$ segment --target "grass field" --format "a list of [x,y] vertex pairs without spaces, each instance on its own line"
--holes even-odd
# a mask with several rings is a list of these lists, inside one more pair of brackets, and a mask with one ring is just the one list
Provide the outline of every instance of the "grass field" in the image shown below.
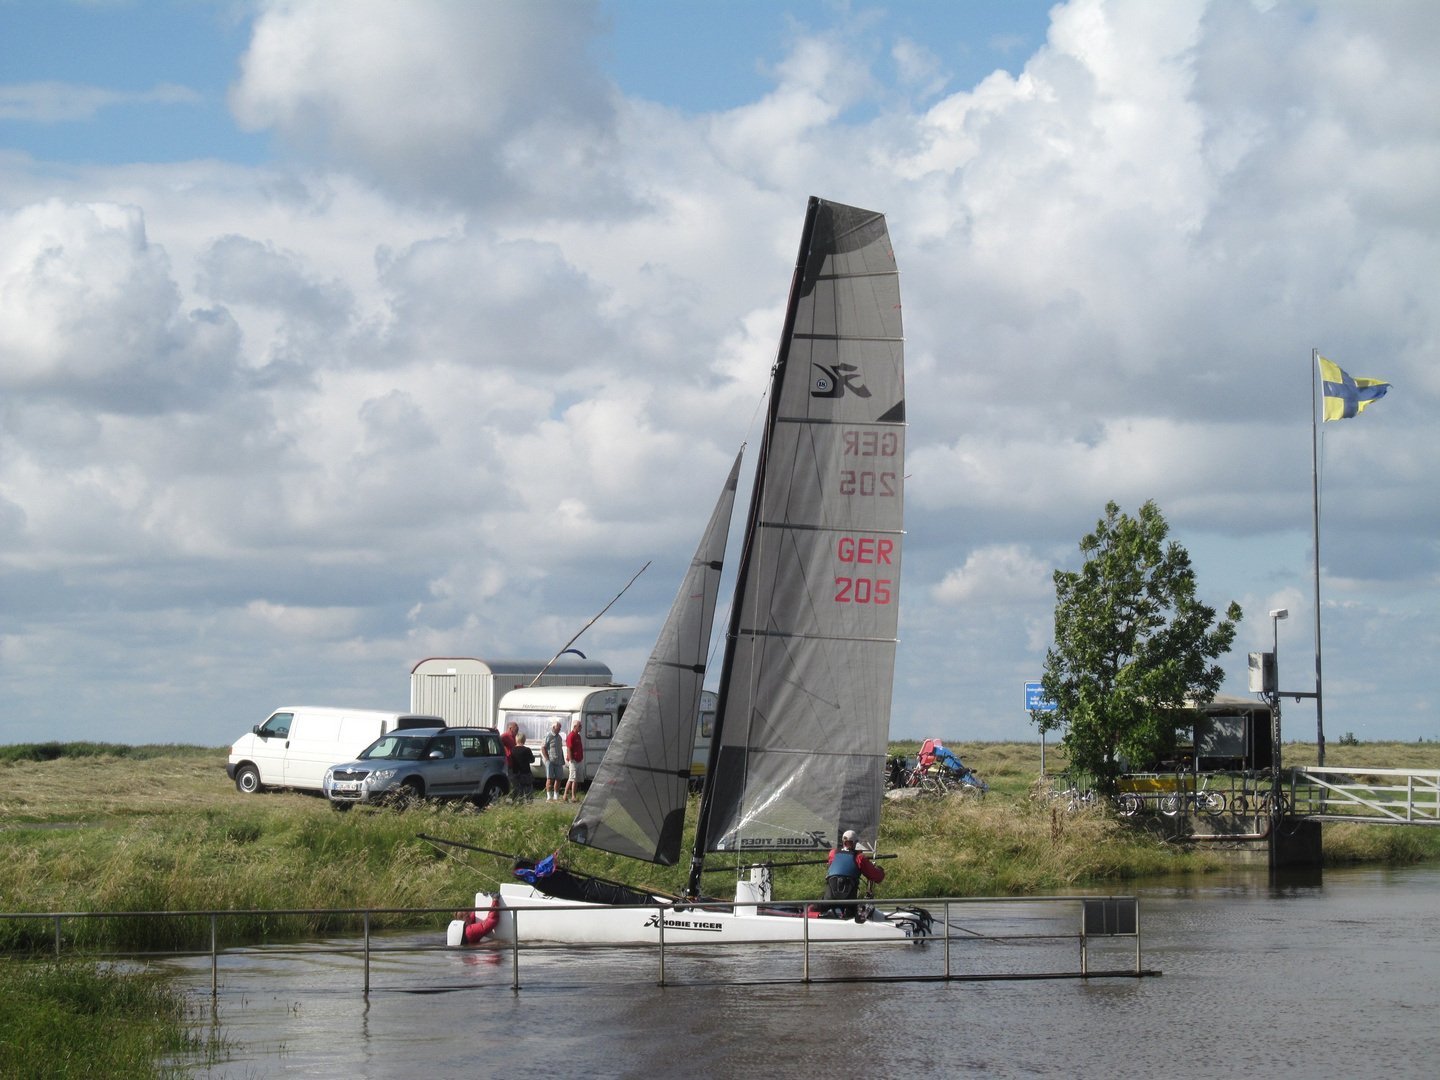
[[[560,849],[575,808],[561,804],[501,805],[480,813],[453,803],[404,811],[362,808],[336,815],[321,798],[286,791],[241,796],[224,776],[224,751],[185,750],[174,754],[0,759],[0,909],[12,911],[112,911],[351,907],[461,907],[475,891],[508,877],[508,866],[497,858],[440,851],[415,835],[422,832],[534,856]],[[995,789],[988,798],[885,803],[881,848],[900,857],[889,862],[883,895],[974,895],[1030,892],[1173,873],[1204,873],[1227,866],[1220,855],[1179,847],[1128,827],[1103,808],[1070,815],[1024,797],[1039,773],[1038,743],[956,744],[951,747]],[[1326,825],[1326,858],[1331,863],[1412,861],[1440,856],[1440,830]],[[208,944],[209,920],[164,921],[129,918],[65,924],[65,948]],[[301,936],[355,928],[355,917],[233,917],[222,918],[221,937],[229,941]],[[567,859],[579,869],[676,892],[683,883],[683,870],[636,863],[593,850],[565,847]],[[1351,765],[1440,764],[1440,744],[1367,744],[1332,750],[1331,761]],[[0,949],[47,949],[53,946],[53,924],[0,922]],[[777,871],[777,897],[819,896],[823,873],[816,867]],[[376,917],[375,925],[440,926],[446,916]],[[1047,771],[1065,764],[1052,747],[1047,754]],[[1286,745],[1287,759],[1299,762],[1306,748]],[[714,874],[714,893],[725,894],[725,874]]]

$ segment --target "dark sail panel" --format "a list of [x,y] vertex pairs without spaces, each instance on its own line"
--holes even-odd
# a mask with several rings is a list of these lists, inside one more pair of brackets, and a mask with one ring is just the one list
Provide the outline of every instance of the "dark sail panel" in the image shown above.
[[699,547],[617,731],[568,835],[571,841],[647,861],[673,866],[679,857],[695,733],[718,588],[740,468],[738,455]]
[[897,271],[883,215],[819,200],[792,299],[793,323],[773,375],[771,421],[762,450],[754,528],[749,536],[718,723],[719,741],[705,837],[708,851],[787,850],[830,847],[842,830],[854,828],[871,845],[877,837],[895,655],[903,529],[904,393],[902,325]]

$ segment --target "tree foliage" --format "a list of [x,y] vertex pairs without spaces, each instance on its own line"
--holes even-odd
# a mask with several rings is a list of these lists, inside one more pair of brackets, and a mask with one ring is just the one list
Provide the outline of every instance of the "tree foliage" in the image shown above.
[[1142,767],[1173,749],[1177,727],[1194,719],[1186,704],[1211,702],[1223,678],[1223,668],[1210,662],[1230,649],[1242,611],[1233,601],[1219,623],[1214,609],[1197,601],[1195,577],[1187,551],[1175,541],[1166,542],[1169,528],[1155,502],[1147,501],[1133,519],[1111,501],[1094,531],[1079,542],[1085,563],[1079,572],[1054,571],[1056,593],[1054,646],[1048,651],[1042,685],[1046,697],[1057,704],[1056,712],[1031,714],[1043,731],[1061,726],[1072,765],[1091,774],[1101,788],[1112,789],[1122,769],[1120,758]]

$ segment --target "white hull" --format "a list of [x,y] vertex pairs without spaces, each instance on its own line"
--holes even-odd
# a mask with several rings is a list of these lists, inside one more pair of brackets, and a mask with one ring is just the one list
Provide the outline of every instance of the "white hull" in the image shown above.
[[[662,906],[654,909],[624,908],[556,899],[523,884],[505,884],[500,887],[501,914],[494,933],[485,940],[514,941],[518,919],[520,941],[594,945],[657,944],[659,939],[659,920],[663,912],[665,944],[800,942],[805,939],[807,922],[810,941],[886,941],[900,943],[916,940],[910,933],[878,915],[862,924],[850,919],[817,918],[803,919],[796,915],[763,914],[756,905],[707,910],[684,905],[677,912],[670,900],[658,898]],[[450,925],[447,944],[459,946],[464,923],[457,921]],[[476,893],[476,911],[489,911],[494,894]]]

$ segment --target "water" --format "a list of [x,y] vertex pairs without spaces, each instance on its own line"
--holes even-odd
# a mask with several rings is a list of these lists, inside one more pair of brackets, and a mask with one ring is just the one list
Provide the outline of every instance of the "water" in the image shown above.
[[[222,960],[218,1021],[238,1050],[232,1059],[196,1075],[207,1077],[443,1078],[549,1076],[624,1077],[848,1076],[1151,1077],[1183,1071],[1212,1078],[1286,1072],[1293,1076],[1432,1076],[1440,1056],[1440,866],[1401,869],[1331,871],[1272,883],[1264,871],[1241,871],[1141,888],[1144,963],[1163,977],[1125,980],[729,986],[720,982],[799,976],[799,951],[765,946],[719,957],[671,954],[666,976],[693,984],[658,988],[654,955],[570,950],[521,956],[523,991],[512,993],[509,952],[388,955],[372,960],[372,996],[365,1006],[358,961],[340,956],[283,957],[261,952]],[[1073,968],[1076,946],[955,942],[954,970]],[[815,957],[815,974],[940,970],[944,951],[933,945]],[[179,965],[198,1001],[209,1002],[207,959]],[[1091,967],[1134,964],[1129,940],[1091,955]],[[952,921],[994,929],[983,911],[965,910]],[[435,938],[386,937],[386,944]]]

